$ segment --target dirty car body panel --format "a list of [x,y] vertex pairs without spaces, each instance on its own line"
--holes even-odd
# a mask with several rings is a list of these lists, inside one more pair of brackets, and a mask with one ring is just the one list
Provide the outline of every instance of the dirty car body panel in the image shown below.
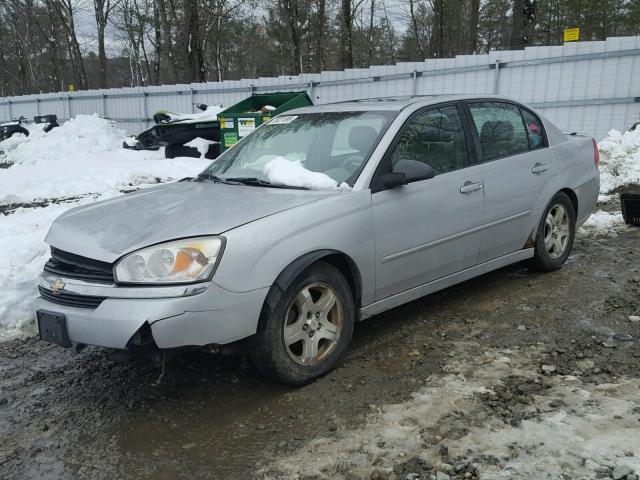
[[[359,318],[364,318],[448,286],[533,255],[531,244],[544,210],[555,193],[566,191],[576,203],[578,223],[587,219],[597,200],[599,173],[593,161],[592,139],[565,135],[544,118],[517,102],[494,97],[480,98],[459,96],[405,99],[389,102],[366,101],[307,107],[286,113],[291,117],[319,114],[339,115],[351,112],[382,112],[389,118],[349,181],[350,189],[311,190],[276,188],[267,185],[214,181],[184,181],[157,187],[70,210],[54,221],[45,241],[72,260],[71,271],[82,271],[94,264],[112,266],[145,247],[193,237],[216,236],[224,239],[213,275],[191,284],[126,284],[114,277],[99,281],[45,270],[37,281],[42,295],[38,300],[38,310],[65,315],[68,337],[73,344],[89,344],[120,349],[128,348],[145,328],[159,348],[231,343],[255,334],[266,299],[281,274],[297,262],[333,254],[350,266]],[[475,102],[506,102],[511,110],[530,112],[539,128],[543,129],[543,142],[534,146],[528,133],[529,150],[483,158],[493,141],[511,144],[515,138],[505,120],[473,120],[471,104]],[[382,173],[397,160],[396,155],[410,128],[414,128],[411,138],[423,141],[427,158],[445,159],[455,150],[456,164],[443,167],[434,177],[393,188],[381,186]],[[243,143],[245,139],[217,160],[222,161]],[[96,301],[89,309],[83,300],[88,298]],[[347,167],[353,154],[350,149],[345,155]],[[267,124],[245,138],[257,135]]]

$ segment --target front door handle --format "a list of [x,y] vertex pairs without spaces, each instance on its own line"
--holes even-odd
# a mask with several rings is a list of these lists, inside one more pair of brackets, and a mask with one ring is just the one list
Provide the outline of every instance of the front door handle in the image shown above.
[[549,166],[550,165],[546,164],[537,163],[531,168],[532,173],[536,174],[541,173],[547,170],[548,170]]
[[469,193],[482,189],[482,183],[478,182],[474,182],[468,181],[464,183],[464,184],[460,189],[460,193],[464,194]]

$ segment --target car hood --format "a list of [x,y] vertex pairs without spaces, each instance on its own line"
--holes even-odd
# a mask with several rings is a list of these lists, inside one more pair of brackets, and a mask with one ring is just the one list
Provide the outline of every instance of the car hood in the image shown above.
[[45,240],[48,244],[64,251],[107,262],[113,262],[123,255],[143,247],[175,239],[195,236],[220,234],[239,226],[282,211],[340,193],[339,192],[284,189],[222,184],[209,182],[179,182],[147,189],[72,209],[64,213],[54,221]]

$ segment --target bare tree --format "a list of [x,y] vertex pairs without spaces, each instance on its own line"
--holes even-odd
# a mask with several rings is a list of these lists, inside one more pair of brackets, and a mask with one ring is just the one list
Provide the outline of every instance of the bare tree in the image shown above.
[[97,30],[98,50],[98,55],[100,68],[99,83],[99,88],[108,88],[107,73],[107,59],[105,45],[105,31],[108,24],[109,18],[113,10],[117,7],[119,0],[94,0],[94,10]]
[[206,72],[200,37],[201,30],[197,0],[184,0],[183,5],[185,21],[184,37],[185,55],[186,63],[184,71],[184,80],[186,83],[197,82],[206,82]]
[[512,15],[512,21],[510,49],[522,49],[530,43],[532,35],[535,16],[535,0],[513,0]]
[[479,22],[480,0],[470,0],[470,15],[468,37],[468,44],[466,52],[469,54],[475,53],[478,45],[478,26]]
[[324,34],[326,26],[326,0],[318,0],[317,5],[317,9],[315,21],[315,63],[314,67],[315,71],[319,72],[325,67],[324,44]]
[[416,0],[409,0],[410,15],[414,34],[417,47],[419,51],[421,58],[425,59],[425,50],[422,43],[420,36],[420,31],[417,18],[416,19],[415,4]]

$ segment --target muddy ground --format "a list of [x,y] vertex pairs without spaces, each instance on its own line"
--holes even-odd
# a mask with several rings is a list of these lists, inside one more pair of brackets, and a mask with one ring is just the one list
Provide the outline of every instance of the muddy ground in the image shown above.
[[[537,456],[534,447],[520,449],[518,455],[499,457],[487,455],[472,429],[498,429],[501,424],[517,435],[522,422],[531,422],[549,410],[562,410],[569,400],[558,400],[559,390],[570,379],[588,390],[602,384],[640,380],[640,326],[628,317],[640,314],[640,228],[621,230],[616,236],[579,235],[568,263],[562,270],[546,274],[531,272],[520,264],[505,268],[422,299],[359,324],[349,353],[342,367],[303,389],[286,387],[258,378],[243,358],[195,351],[167,361],[163,367],[142,359],[119,363],[109,359],[102,349],[90,348],[78,354],[28,338],[0,343],[0,479],[194,479],[309,478],[492,478],[498,470],[509,471],[510,463]],[[412,393],[433,385],[444,391],[454,378],[485,385],[473,394],[474,403],[461,406],[430,396],[433,407],[421,415],[430,419],[418,431],[424,440],[417,448],[391,435],[371,438],[375,452],[355,447],[354,453],[330,458],[333,452],[315,444],[318,438],[331,444],[360,431],[360,439],[379,435],[370,422],[383,405],[416,402]],[[549,478],[581,478],[569,465],[573,459],[561,459]],[[615,419],[640,429],[640,397],[636,409]],[[583,478],[615,476],[608,465]],[[633,443],[620,456],[640,456]],[[410,428],[425,419],[404,419]],[[513,370],[502,372],[500,362]],[[356,452],[368,454],[355,461]],[[493,379],[484,378],[495,368]]]

